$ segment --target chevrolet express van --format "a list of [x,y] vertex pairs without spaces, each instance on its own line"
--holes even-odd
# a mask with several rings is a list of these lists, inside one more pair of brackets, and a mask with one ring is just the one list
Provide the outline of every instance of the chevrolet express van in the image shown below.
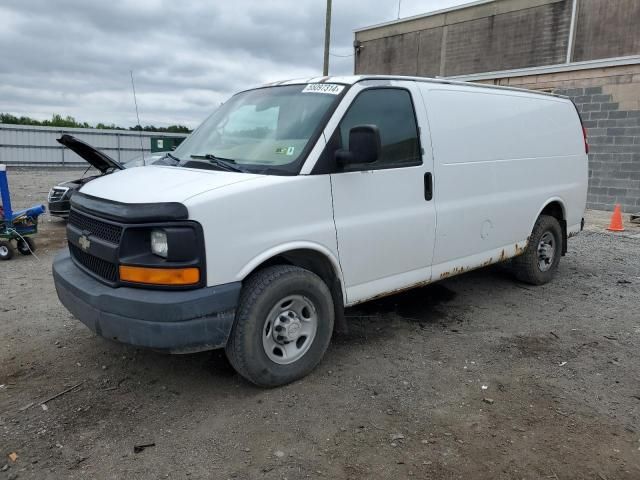
[[570,100],[558,96],[513,89],[421,78],[377,76],[348,76],[286,81],[238,93],[226,102],[171,154],[179,165],[125,169],[85,184],[72,198],[68,226],[68,248],[54,260],[53,273],[60,301],[81,321],[99,335],[120,342],[175,353],[224,348],[232,365],[243,377],[261,386],[278,386],[305,376],[321,361],[334,330],[344,329],[343,308],[510,259],[518,280],[537,285],[551,281],[567,248],[567,239],[582,230],[587,190],[587,142],[578,112]]

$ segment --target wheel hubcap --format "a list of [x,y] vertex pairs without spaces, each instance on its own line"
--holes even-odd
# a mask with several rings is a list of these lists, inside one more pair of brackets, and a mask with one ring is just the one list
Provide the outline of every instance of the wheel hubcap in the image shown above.
[[555,238],[551,232],[545,232],[542,236],[539,243],[538,248],[538,261],[539,269],[544,272],[550,269],[553,264],[554,259],[555,255],[556,245]]
[[3,245],[4,246],[0,246],[0,256],[4,256],[8,255],[9,251],[7,247]]
[[316,334],[318,323],[317,313],[314,305],[308,298],[302,295],[290,295],[277,302],[269,313],[264,324],[262,338],[263,348],[269,359],[279,364],[290,364],[300,359],[308,350],[312,344]]

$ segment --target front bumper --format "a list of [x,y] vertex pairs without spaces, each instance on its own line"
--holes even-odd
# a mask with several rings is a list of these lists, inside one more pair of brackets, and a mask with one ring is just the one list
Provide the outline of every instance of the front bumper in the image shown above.
[[63,305],[78,319],[98,335],[127,344],[178,353],[185,353],[220,348],[226,344],[231,331],[241,287],[240,282],[193,290],[179,291],[148,290],[128,287],[112,288],[89,276],[73,263],[67,249],[56,256],[53,265],[53,277],[58,296]]
[[50,214],[54,216],[68,217],[70,210],[70,202],[67,198],[67,200],[63,200],[52,202],[48,202],[48,209]]

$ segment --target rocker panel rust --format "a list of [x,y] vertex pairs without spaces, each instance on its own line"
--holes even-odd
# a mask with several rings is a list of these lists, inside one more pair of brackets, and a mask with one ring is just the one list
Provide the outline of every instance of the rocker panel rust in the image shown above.
[[514,244],[514,254],[508,253],[508,248],[503,248],[500,253],[499,257],[495,260],[492,256],[479,264],[467,266],[462,266],[456,267],[451,270],[440,273],[439,279],[443,279],[448,278],[467,272],[488,266],[496,263],[500,263],[523,254],[525,251],[529,241],[529,236],[524,242],[518,242]]
[[437,279],[432,279],[418,282],[402,287],[377,294],[358,301],[348,306],[351,306],[404,292],[416,288],[422,287],[434,283],[438,281],[471,271],[486,267],[492,264],[500,263],[523,254],[525,251],[529,241],[529,236],[525,241],[515,243],[513,247],[514,255],[507,252],[508,248],[503,248],[499,257],[495,258],[493,256],[479,264],[475,265],[456,267],[449,271],[442,272]]

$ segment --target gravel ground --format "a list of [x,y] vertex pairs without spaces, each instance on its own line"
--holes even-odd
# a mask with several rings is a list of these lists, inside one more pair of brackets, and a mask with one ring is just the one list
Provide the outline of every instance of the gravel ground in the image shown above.
[[[49,271],[55,250],[64,244],[64,223],[44,217],[37,258],[19,256],[0,265],[0,478],[131,478],[214,478],[263,479],[334,478],[371,479],[408,478],[453,479],[640,479],[640,229],[630,227],[624,235],[606,234],[597,224],[570,241],[570,252],[563,258],[557,278],[551,284],[534,288],[514,282],[507,268],[498,266],[476,271],[426,287],[347,310],[351,333],[335,339],[321,365],[307,378],[283,388],[261,391],[236,376],[221,352],[169,356],[112,343],[93,335],[58,303]],[[16,209],[43,201],[52,182],[78,177],[78,170],[10,171]],[[74,389],[41,405],[44,400],[77,385]],[[155,444],[135,454],[134,445]]]

